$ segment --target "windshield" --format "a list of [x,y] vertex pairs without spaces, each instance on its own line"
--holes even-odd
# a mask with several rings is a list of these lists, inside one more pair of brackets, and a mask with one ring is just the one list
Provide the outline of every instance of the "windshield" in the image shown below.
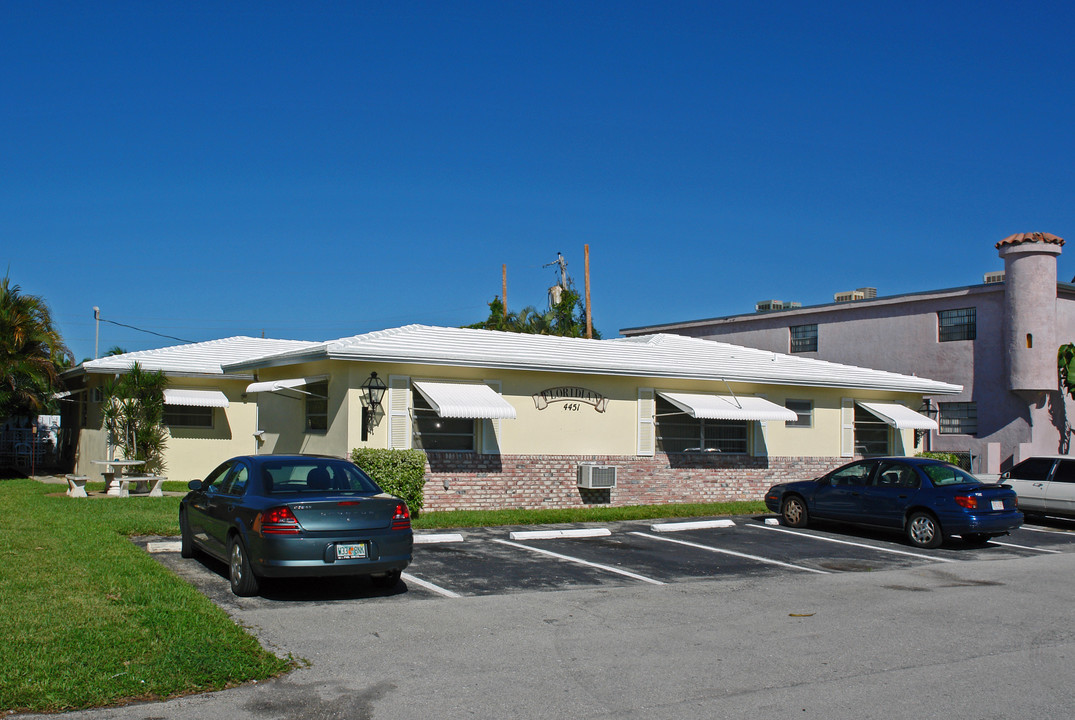
[[262,466],[262,480],[265,494],[313,493],[330,494],[346,493],[377,494],[382,491],[372,479],[356,466],[346,461],[318,458],[305,458],[296,460],[266,461]]
[[980,484],[980,481],[972,475],[954,466],[945,464],[926,464],[920,466],[921,470],[928,476],[934,486],[940,486],[964,484]]

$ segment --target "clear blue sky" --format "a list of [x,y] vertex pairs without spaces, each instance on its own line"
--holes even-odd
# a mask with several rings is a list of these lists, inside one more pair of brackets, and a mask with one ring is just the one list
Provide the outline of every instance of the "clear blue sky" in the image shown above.
[[[1075,10],[1070,2],[743,3],[699,2],[434,3],[314,2],[5,2],[0,9],[0,272],[49,303],[77,360],[93,355],[95,304],[104,318],[195,341],[241,334],[322,340],[411,323],[462,325],[483,319],[508,264],[508,306],[543,305],[559,250],[581,289],[584,244],[590,244],[594,324],[609,338],[625,327],[748,312],[762,298],[824,303],[837,291],[872,285],[883,295],[979,283],[984,272],[1002,268],[993,243],[1014,232],[1047,231],[1075,241]],[[175,342],[102,323],[100,346],[142,350]],[[1075,274],[1075,245],[1059,258],[1062,281]]]

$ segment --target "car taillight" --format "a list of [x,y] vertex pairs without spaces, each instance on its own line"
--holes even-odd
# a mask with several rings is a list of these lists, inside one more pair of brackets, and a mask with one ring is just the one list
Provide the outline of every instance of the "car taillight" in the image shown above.
[[962,507],[968,509],[976,509],[978,506],[977,498],[971,496],[957,495],[954,499],[957,504]]
[[391,526],[392,530],[410,529],[411,523],[409,509],[405,503],[399,503],[396,507]]
[[298,534],[302,531],[297,519],[287,506],[271,509],[259,514],[253,523],[253,530],[261,535],[276,534]]

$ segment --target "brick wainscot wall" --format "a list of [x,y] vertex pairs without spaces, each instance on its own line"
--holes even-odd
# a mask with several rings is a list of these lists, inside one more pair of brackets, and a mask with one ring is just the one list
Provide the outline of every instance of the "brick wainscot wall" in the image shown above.
[[[576,507],[601,504],[618,506],[741,500],[760,500],[770,485],[787,480],[811,479],[847,462],[849,458],[811,457],[751,457],[714,454],[658,454],[653,457],[574,455],[482,455],[473,453],[427,452],[425,511],[521,508],[530,509]],[[583,463],[617,466],[617,485],[611,490],[585,490],[577,487],[577,466]]]

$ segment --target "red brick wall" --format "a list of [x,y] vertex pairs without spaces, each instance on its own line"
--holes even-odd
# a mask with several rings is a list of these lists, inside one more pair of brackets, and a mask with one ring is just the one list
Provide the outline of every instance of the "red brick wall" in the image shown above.
[[[785,457],[765,458],[711,454],[658,454],[654,457],[616,456],[483,455],[470,453],[427,452],[427,463],[424,507],[425,511],[518,508],[561,508],[603,504],[616,506],[761,499],[768,487],[777,482],[816,477],[846,462],[846,458]],[[617,486],[610,490],[584,490],[577,487],[577,466],[580,462],[617,466]]]

